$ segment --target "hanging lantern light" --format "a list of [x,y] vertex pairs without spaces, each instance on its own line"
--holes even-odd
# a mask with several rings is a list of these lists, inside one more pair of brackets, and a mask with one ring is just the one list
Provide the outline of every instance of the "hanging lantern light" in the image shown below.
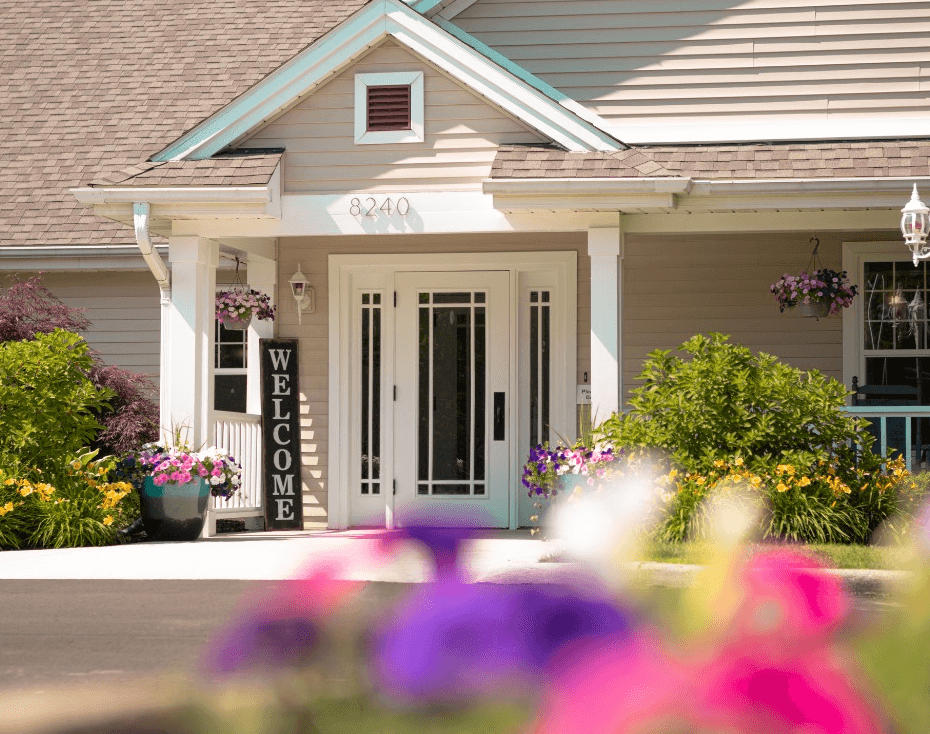
[[915,267],[919,260],[930,258],[930,249],[926,245],[928,234],[928,215],[930,209],[920,201],[916,184],[914,184],[912,195],[907,205],[902,209],[901,230],[905,240],[905,244],[910,248],[913,254],[913,260]]

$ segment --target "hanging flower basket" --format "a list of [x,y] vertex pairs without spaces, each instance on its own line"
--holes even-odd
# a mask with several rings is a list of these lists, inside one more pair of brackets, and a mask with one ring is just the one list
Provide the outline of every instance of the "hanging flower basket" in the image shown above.
[[821,301],[819,302],[799,303],[796,310],[803,316],[809,318],[814,318],[818,319],[830,315],[830,304]]
[[262,320],[274,320],[276,313],[276,307],[271,304],[271,300],[268,295],[253,289],[235,287],[217,294],[215,305],[215,316],[227,329],[240,330],[247,329],[253,317]]
[[843,308],[849,307],[858,293],[856,286],[849,283],[846,271],[834,271],[823,267],[809,273],[803,272],[799,275],[786,274],[776,283],[770,286],[770,291],[774,294],[779,305],[780,312],[797,307],[805,317],[820,318],[839,314]]

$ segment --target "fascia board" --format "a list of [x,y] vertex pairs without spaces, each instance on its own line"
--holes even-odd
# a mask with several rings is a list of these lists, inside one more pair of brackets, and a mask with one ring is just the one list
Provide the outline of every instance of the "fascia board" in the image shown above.
[[[930,176],[917,176],[913,177],[889,177],[825,178],[705,180],[695,179],[691,194],[695,195],[746,194],[815,193],[865,193],[881,191],[901,191],[903,186],[908,190],[913,183],[927,185],[930,181]],[[909,195],[909,191],[900,205],[904,206]]]
[[572,196],[577,195],[618,195],[663,193],[684,194],[691,190],[692,179],[683,177],[678,178],[660,177],[640,177],[638,178],[600,178],[566,179],[535,178],[500,180],[489,179],[483,182],[483,190],[484,194],[523,196],[543,194]]
[[154,204],[204,204],[239,205],[258,204],[269,205],[274,201],[272,186],[252,187],[94,187],[74,188],[69,191],[82,203],[88,205],[146,202]]
[[[127,270],[147,271],[148,269],[136,245],[112,245],[108,246],[55,246],[9,247],[0,248],[0,271],[53,271],[65,270],[70,271]],[[167,257],[168,245],[155,245],[155,250]]]
[[569,150],[578,151],[613,151],[624,147],[617,140],[546,94],[446,31],[441,29],[398,0],[376,0],[358,11],[356,15],[325,35],[309,49],[293,59],[215,115],[154,156],[155,161],[208,158],[278,114],[360,56],[386,36],[391,36],[494,104]]

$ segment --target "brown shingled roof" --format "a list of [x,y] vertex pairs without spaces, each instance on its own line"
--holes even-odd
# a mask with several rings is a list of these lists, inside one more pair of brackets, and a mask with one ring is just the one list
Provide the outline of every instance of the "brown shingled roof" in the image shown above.
[[168,162],[144,162],[116,173],[108,174],[93,182],[90,186],[124,186],[137,187],[160,186],[266,186],[282,157],[281,153],[261,155],[228,157],[219,157],[203,160]]
[[[4,23],[0,25],[0,231],[0,246],[108,244],[132,244],[132,229],[101,218],[78,202],[68,189],[99,179],[103,173],[135,166],[234,99],[366,3],[368,0],[264,0],[255,3],[230,0],[33,0],[21,3],[5,2]],[[238,163],[232,175],[240,185],[250,164]],[[171,168],[157,174],[151,176],[180,174]],[[249,174],[257,180],[265,174],[256,170]],[[206,175],[212,180],[219,168]]]
[[540,178],[585,178],[690,177],[695,179],[856,178],[926,176],[930,171],[930,139],[913,140],[797,143],[763,143],[699,145],[638,146],[618,153],[572,153],[548,148],[524,146],[501,146],[492,167],[491,179]]

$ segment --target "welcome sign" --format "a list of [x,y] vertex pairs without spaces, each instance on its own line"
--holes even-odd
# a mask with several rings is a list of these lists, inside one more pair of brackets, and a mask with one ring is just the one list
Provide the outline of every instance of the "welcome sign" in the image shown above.
[[303,529],[301,485],[298,370],[298,347],[296,339],[260,339],[261,367],[261,392],[265,529]]

